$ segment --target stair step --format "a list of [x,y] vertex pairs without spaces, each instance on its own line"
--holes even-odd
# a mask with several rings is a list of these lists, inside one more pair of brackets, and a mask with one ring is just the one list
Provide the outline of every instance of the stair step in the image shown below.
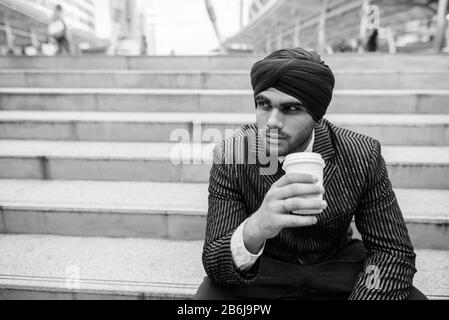
[[[0,57],[0,69],[102,69],[113,70],[117,69],[144,70],[250,70],[253,64],[264,57],[259,55],[255,56],[245,55],[229,55],[225,56],[178,56],[174,57],[164,56],[142,57],[106,57],[102,56],[76,57]],[[323,56],[323,60],[333,69],[364,69],[370,66],[375,66],[379,69],[397,69],[401,70],[415,68],[419,70],[419,66],[423,66],[427,69],[449,69],[449,62],[446,55],[442,54],[429,55],[409,54],[399,54],[395,55],[383,54],[351,54],[345,53],[328,56]]]
[[[14,298],[44,298],[65,299],[75,297],[81,299],[115,298],[126,299],[179,299],[192,298],[205,275],[201,262],[202,242],[192,242],[132,239],[92,238],[64,237],[25,235],[0,235],[0,243],[2,250],[0,257],[0,295],[1,299]],[[79,271],[80,278],[78,291],[74,288],[69,276],[75,274]]]
[[[154,112],[237,112],[244,113],[254,112],[254,99],[252,90],[236,90],[170,89],[139,89],[61,88],[0,88],[0,110],[10,110],[73,111],[99,111]],[[413,89],[392,90],[388,89],[355,89],[353,90],[336,90],[329,111],[336,113],[439,113],[449,114],[449,90]]]
[[[180,240],[203,240],[205,233],[208,193],[208,184],[157,183],[153,182],[119,182],[73,181],[7,180],[0,180],[0,202],[1,212],[0,233],[21,234],[50,234],[76,236],[133,237],[146,238],[162,238]],[[416,248],[439,249],[449,250],[449,190],[396,189],[395,193],[409,229],[410,235]]]
[[[245,56],[151,57],[0,57],[0,111],[0,124],[0,140],[0,156],[0,299],[191,299],[205,274],[200,260],[205,232],[211,145],[169,144],[170,135],[182,130],[196,142],[200,142],[195,130],[218,129],[220,133],[255,121],[254,103],[250,86],[249,71],[253,63],[263,57]],[[336,71],[337,89],[327,118],[338,125],[379,139],[391,178],[413,243],[418,250],[416,286],[432,299],[449,299],[449,210],[449,122],[449,61],[446,55],[337,55],[323,58]],[[79,271],[81,277],[79,289],[68,286],[70,277]],[[410,66],[426,66],[426,68],[410,70]],[[377,70],[368,70],[366,66],[375,66]]]
[[206,220],[208,184],[157,183],[153,182],[107,182],[85,181],[54,181],[0,180],[0,205],[3,217],[3,228],[0,224],[0,233],[19,233],[52,234],[86,236],[164,238],[186,240],[204,240]]
[[[132,181],[187,182],[208,182],[214,144],[195,144],[181,143],[177,144],[161,143],[76,142],[56,141],[38,141],[0,140],[0,178],[23,179]],[[398,188],[419,188],[442,189],[449,188],[449,147],[427,147],[385,146],[383,152],[393,185]]]
[[[31,139],[54,140],[89,141],[156,142],[178,141],[178,137],[171,135],[182,130],[191,137],[198,137],[205,142],[210,142],[211,137],[203,135],[210,129],[218,130],[224,139],[227,130],[240,128],[244,124],[255,122],[256,114],[196,113],[142,113],[108,112],[62,112],[40,111],[0,111],[0,139]],[[449,145],[449,115],[379,114],[330,114],[325,117],[338,126],[342,127],[376,138],[384,145],[442,146]],[[200,130],[199,134],[193,134],[196,130]]]
[[[149,88],[210,89],[251,89],[249,70],[196,71],[170,70],[165,71],[151,70],[146,71],[140,70],[43,70],[37,69],[33,70],[7,69],[0,71],[0,87],[41,87],[80,88]],[[336,89],[449,89],[449,70],[411,70],[377,69],[369,70],[335,70]]]
[[[32,235],[0,235],[0,243],[2,250],[0,257],[0,268],[2,272],[0,279],[0,298],[5,299],[178,299],[191,299],[205,276],[201,260],[203,241],[187,242],[160,240],[137,239],[88,238]],[[449,281],[446,275],[449,269],[449,251],[417,250],[417,273],[415,277],[414,285],[430,298],[449,298]]]

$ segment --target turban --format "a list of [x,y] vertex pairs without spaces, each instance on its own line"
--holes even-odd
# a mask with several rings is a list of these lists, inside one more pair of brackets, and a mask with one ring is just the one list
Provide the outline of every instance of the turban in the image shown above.
[[328,107],[331,101],[335,82],[334,76],[330,68],[322,61],[320,56],[314,52],[310,52],[300,48],[293,49],[284,49],[273,53],[264,59],[254,64],[251,73],[251,80],[255,98],[262,92],[270,88],[274,88],[284,93],[294,97],[300,100],[316,122],[320,121],[326,113]]

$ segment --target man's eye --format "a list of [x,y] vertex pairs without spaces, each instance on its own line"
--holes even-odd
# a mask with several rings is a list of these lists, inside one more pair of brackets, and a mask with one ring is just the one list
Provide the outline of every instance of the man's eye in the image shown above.
[[284,110],[288,112],[296,112],[300,111],[300,108],[296,106],[290,106],[285,109]]
[[265,101],[257,101],[257,106],[258,108],[269,109],[271,106]]

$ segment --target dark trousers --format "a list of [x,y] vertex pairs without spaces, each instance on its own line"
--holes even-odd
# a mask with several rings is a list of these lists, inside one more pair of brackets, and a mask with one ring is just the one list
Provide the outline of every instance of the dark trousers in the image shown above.
[[[278,260],[265,255],[261,256],[261,266],[260,273],[256,280],[248,286],[228,287],[222,287],[205,278],[196,295],[194,300],[235,300],[268,299],[328,300],[346,300],[350,295],[360,272],[362,272],[366,255],[366,250],[360,240],[352,240],[332,258],[324,262],[310,266],[302,266],[297,263]],[[417,288],[413,288],[408,300],[428,300]]]
[[66,37],[67,36],[63,36],[63,37],[56,39],[56,41],[58,49],[58,54],[63,54],[65,51],[67,54],[71,54],[71,52],[70,43]]

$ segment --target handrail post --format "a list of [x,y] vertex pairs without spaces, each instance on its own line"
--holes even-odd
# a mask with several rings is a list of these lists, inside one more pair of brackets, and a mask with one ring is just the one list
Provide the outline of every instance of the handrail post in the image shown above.
[[319,23],[318,30],[318,52],[320,53],[324,53],[326,46],[326,34],[325,30],[326,28],[327,10],[328,4],[328,0],[322,0],[322,5]]
[[301,19],[299,16],[298,19],[294,29],[294,47],[299,47],[301,43],[300,39],[301,35]]
[[384,30],[388,45],[390,55],[391,54],[395,54],[397,53],[397,49],[394,37],[394,33],[392,29],[389,27],[385,27]]
[[6,19],[5,21],[5,29],[6,39],[7,53],[9,54],[13,54],[14,52],[14,35],[13,35],[11,27],[8,21]]
[[435,45],[435,49],[438,54],[442,51],[444,44],[446,28],[447,21],[446,17],[446,13],[448,4],[448,0],[439,0],[438,13],[438,18],[437,31]]
[[272,51],[272,35],[270,34],[268,34],[266,38],[266,45],[265,43],[266,48],[266,52],[269,53]]
[[35,48],[39,50],[39,42],[37,34],[35,30],[36,29],[31,28],[30,31],[30,35],[31,45]]
[[282,28],[280,23],[278,23],[277,28],[276,48],[276,50],[281,50],[283,47],[283,37]]

